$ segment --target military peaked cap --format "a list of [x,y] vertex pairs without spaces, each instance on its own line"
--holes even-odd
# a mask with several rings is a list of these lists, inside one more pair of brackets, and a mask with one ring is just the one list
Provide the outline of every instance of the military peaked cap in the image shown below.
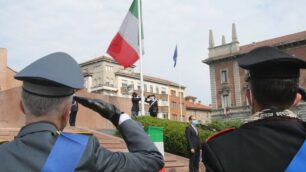
[[239,66],[245,69],[249,69],[250,77],[253,78],[298,78],[300,73],[299,70],[302,68],[306,68],[306,61],[300,58],[294,56],[282,51],[275,47],[266,46],[257,48],[242,56],[238,60]]
[[72,95],[76,89],[80,89],[84,87],[84,80],[79,64],[69,55],[65,53],[60,52],[56,52],[43,57],[32,63],[16,74],[15,79],[23,81],[23,89],[28,92],[34,94],[41,96],[60,97]]

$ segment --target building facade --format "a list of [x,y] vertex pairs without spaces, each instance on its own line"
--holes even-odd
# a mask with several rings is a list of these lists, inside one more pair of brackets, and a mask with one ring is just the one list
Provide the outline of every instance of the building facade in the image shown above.
[[[130,68],[125,69],[111,58],[103,56],[94,59],[80,64],[85,78],[85,86],[89,92],[101,94],[106,95],[130,98],[133,91],[137,92],[140,96],[141,91],[140,74],[133,71],[134,65]],[[179,114],[185,114],[184,95],[185,97],[185,87],[173,82],[159,78],[154,77],[150,76],[144,76],[144,97],[153,94],[157,97],[158,101],[159,108],[159,112],[158,117],[167,119],[180,120],[178,117]],[[145,111],[147,112],[149,108],[149,104],[145,103]],[[182,108],[179,108],[179,104],[182,104]],[[183,120],[186,121],[186,117],[184,115]]]
[[0,91],[2,91],[7,90],[12,88],[21,86],[23,84],[19,81],[14,79],[16,72],[7,66],[7,49],[3,48],[0,48]]
[[185,100],[186,110],[187,118],[191,115],[192,115],[202,124],[206,124],[210,122],[211,120],[211,107],[201,104],[201,102],[199,101],[197,101],[197,97],[191,96],[187,96],[186,98],[185,96]]
[[[209,51],[208,58],[202,61],[208,65],[209,65],[210,71],[212,106],[212,118],[246,120],[250,112],[250,108],[246,99],[245,92],[247,84],[244,80],[247,71],[239,67],[237,60],[240,56],[258,47],[265,46],[274,46],[296,56],[306,59],[306,31],[301,32],[279,37],[249,44],[241,46],[239,44],[235,24],[232,24],[232,39],[230,43],[226,43],[224,36],[222,39],[222,44],[217,46],[214,43],[213,32],[209,30]],[[302,70],[300,78],[300,85],[306,87],[306,71]]]

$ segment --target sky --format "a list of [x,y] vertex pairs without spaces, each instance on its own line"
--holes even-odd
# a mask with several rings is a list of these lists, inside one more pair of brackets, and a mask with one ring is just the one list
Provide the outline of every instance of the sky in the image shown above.
[[[143,57],[143,74],[157,77],[179,83],[187,87],[186,93],[196,97],[207,105],[211,103],[211,98],[209,72],[209,66],[201,62],[208,57],[208,39],[209,29],[213,29],[215,45],[220,45],[223,34],[227,42],[231,42],[231,24],[235,23],[240,45],[247,44],[294,33],[306,30],[305,0],[194,0],[142,0],[143,10],[144,43],[145,53]],[[102,55],[107,55],[106,51],[110,42],[117,32],[133,0],[9,0],[0,0],[0,48],[8,48],[8,66],[17,72],[37,59],[53,52],[62,51],[71,55],[80,63]],[[173,68],[173,55],[176,44],[178,48],[177,68]],[[134,72],[140,72],[138,61]]]

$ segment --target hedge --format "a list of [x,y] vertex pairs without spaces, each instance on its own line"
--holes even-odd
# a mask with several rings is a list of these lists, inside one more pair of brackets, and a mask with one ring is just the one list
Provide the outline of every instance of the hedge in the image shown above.
[[[163,127],[164,131],[164,145],[165,151],[171,153],[182,156],[186,157],[190,156],[189,155],[187,148],[187,142],[185,134],[185,129],[188,125],[188,123],[186,122],[181,122],[164,119],[161,119],[148,116],[143,116],[139,117],[134,117],[133,119],[140,122],[144,127],[150,126]],[[230,127],[239,127],[240,123],[236,121],[230,122],[224,122],[216,120],[213,120],[210,124],[206,125],[198,125],[197,127],[200,135],[201,143],[208,137],[215,132]],[[117,135],[119,134],[118,132]]]
[[[185,129],[188,125],[188,123],[184,122],[170,121],[172,120],[154,118],[149,116],[144,116],[140,117],[135,117],[134,119],[140,122],[144,127],[151,126],[163,127],[164,129],[164,145],[165,151],[171,153],[182,156],[187,157],[188,157],[187,142],[185,134]],[[213,133],[212,131],[205,130],[201,128],[198,128],[200,134],[201,142],[207,138],[207,137]]]

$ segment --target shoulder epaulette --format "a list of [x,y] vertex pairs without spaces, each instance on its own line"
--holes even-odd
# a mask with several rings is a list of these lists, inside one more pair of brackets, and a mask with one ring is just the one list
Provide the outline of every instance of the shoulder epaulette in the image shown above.
[[207,142],[212,139],[216,137],[225,133],[227,133],[236,129],[237,128],[229,128],[222,130],[213,134],[206,139],[206,143]]

